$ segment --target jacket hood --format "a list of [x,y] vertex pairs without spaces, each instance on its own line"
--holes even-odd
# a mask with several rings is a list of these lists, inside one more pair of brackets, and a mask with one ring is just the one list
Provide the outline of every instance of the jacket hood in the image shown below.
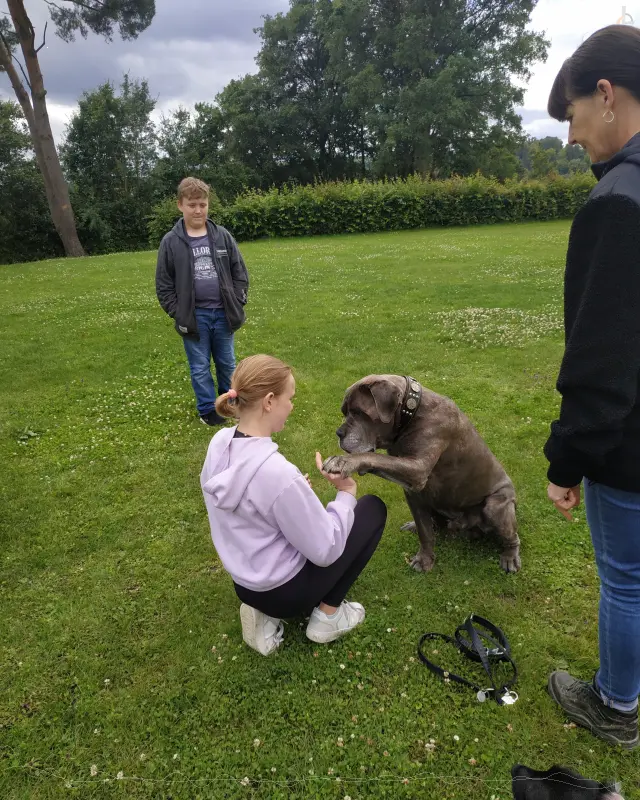
[[640,133],[635,134],[623,148],[610,159],[606,161],[597,162],[592,165],[592,170],[598,181],[612,169],[623,162],[630,162],[640,165]]
[[[186,243],[189,244],[189,240],[184,223],[184,219],[180,218],[175,224],[171,232],[175,234]],[[207,232],[214,237],[217,226],[209,217],[206,221]]]
[[214,506],[225,511],[235,511],[239,504],[248,486],[258,470],[278,449],[278,445],[267,437],[234,438],[236,427],[222,429],[212,439],[201,475],[201,484],[204,492],[212,497]]

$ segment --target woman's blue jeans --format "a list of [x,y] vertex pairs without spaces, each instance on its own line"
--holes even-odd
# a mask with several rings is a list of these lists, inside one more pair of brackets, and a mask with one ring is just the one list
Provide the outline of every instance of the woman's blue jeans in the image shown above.
[[599,644],[600,668],[597,678],[597,684],[607,705],[636,703],[640,692],[640,494],[623,491],[585,480],[584,485],[585,505],[601,584],[599,614]]

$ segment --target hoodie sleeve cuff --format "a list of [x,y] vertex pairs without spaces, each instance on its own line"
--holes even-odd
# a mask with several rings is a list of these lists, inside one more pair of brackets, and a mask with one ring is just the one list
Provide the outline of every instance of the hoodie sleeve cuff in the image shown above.
[[581,468],[574,462],[568,459],[558,459],[551,462],[547,472],[547,476],[550,482],[562,488],[572,488],[580,484],[584,476]]
[[347,506],[354,510],[357,504],[357,499],[351,494],[347,492],[339,491],[336,496],[335,501]]

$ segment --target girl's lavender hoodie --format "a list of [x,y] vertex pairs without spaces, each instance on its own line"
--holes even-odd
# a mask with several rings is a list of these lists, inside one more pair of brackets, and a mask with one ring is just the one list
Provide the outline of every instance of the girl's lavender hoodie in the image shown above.
[[354,520],[355,497],[339,491],[335,499],[325,509],[299,470],[278,452],[278,446],[268,437],[233,438],[236,428],[225,428],[216,433],[209,446],[201,477],[201,484],[210,522],[212,539],[223,565],[237,584],[254,591],[264,591],[280,586],[294,577],[308,560],[319,566],[329,566],[342,554]]

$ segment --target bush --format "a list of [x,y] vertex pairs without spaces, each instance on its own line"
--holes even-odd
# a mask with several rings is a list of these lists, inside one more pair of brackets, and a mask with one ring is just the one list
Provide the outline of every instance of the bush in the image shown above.
[[[150,246],[154,249],[158,247],[165,234],[171,230],[177,221],[181,218],[181,214],[177,206],[175,195],[166,198],[155,206],[154,206],[151,214],[148,219],[147,226]],[[219,221],[222,214],[222,205],[218,197],[214,191],[210,189],[209,204],[209,216],[215,221]]]
[[[218,219],[240,241],[268,237],[284,237],[410,229],[443,226],[484,224],[533,220],[547,220],[572,217],[586,200],[595,183],[593,176],[581,174],[576,176],[524,181],[511,180],[504,183],[480,176],[433,181],[416,176],[403,180],[371,182],[329,183],[290,188],[274,189],[264,192],[250,191],[237,198],[233,204],[222,209]],[[171,225],[164,224],[165,232]]]

